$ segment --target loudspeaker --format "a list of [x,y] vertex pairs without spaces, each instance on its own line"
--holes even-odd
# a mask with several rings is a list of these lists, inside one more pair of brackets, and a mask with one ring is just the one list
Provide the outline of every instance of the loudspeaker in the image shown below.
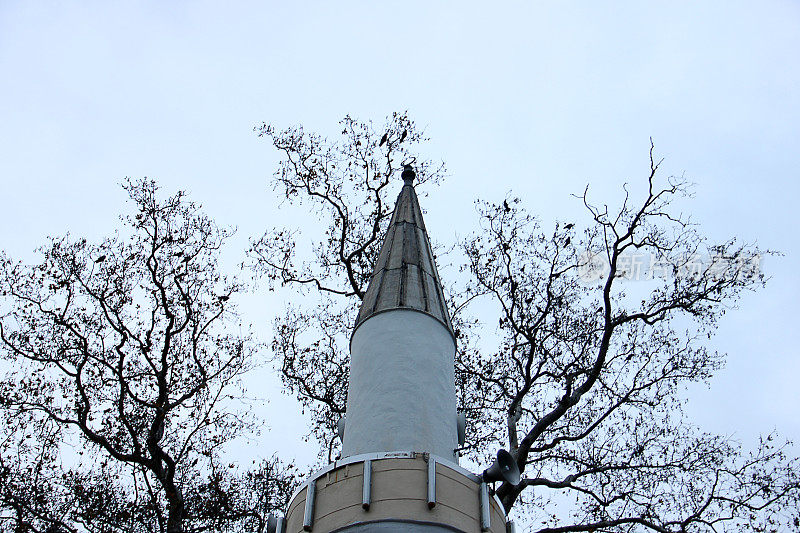
[[510,453],[504,449],[500,449],[497,454],[497,458],[489,468],[483,471],[481,477],[484,482],[504,481],[514,485],[519,484],[521,478],[520,471],[516,463]]
[[341,416],[337,422],[337,431],[340,442],[344,443],[343,442],[345,430],[346,420],[346,416]]
[[283,516],[277,516],[271,513],[268,515],[267,526],[267,533],[285,533],[285,524]]
[[459,446],[463,446],[465,442],[466,430],[466,413],[463,411],[457,411],[457,438]]

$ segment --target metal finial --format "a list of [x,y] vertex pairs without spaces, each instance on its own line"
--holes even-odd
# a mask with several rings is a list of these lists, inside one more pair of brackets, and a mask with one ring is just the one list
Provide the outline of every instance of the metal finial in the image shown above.
[[406,184],[410,184],[416,178],[416,174],[411,165],[407,164],[408,165],[404,165],[404,169],[401,175],[402,178]]

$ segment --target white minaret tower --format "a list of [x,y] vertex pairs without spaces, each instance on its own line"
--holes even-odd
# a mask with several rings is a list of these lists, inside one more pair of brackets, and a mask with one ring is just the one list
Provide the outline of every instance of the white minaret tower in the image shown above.
[[401,532],[422,533],[508,531],[501,502],[491,497],[484,479],[458,466],[456,452],[463,429],[458,423],[454,377],[455,338],[414,186],[415,172],[407,165],[401,176],[404,182],[351,337],[351,368],[343,435],[342,458],[312,475],[293,496],[285,518],[271,520],[269,531],[299,533],[303,531],[355,533]]
[[427,452],[452,462],[456,461],[455,450],[458,446],[454,367],[455,339],[413,183],[415,173],[407,168],[402,174],[404,182],[351,337],[351,369],[342,457],[371,452],[390,452],[400,450]]

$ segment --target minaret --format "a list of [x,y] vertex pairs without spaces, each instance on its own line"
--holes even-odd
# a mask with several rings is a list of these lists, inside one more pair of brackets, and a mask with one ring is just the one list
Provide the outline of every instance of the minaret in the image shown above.
[[[481,477],[457,465],[457,449],[463,429],[458,423],[454,377],[455,337],[413,183],[415,172],[407,165],[402,173],[403,184],[351,336],[351,365],[341,458],[311,476],[292,497],[285,520],[272,518],[267,531],[280,533],[321,532],[362,533],[394,532],[429,533],[490,531],[496,533],[508,531],[503,509],[497,497],[490,497],[485,479],[491,479],[486,471]],[[509,465],[494,465],[495,474],[508,469]]]
[[454,378],[455,339],[418,201],[413,185],[415,173],[408,167],[402,174],[404,182],[351,337],[351,367],[342,457],[365,453],[403,450],[427,452],[450,461],[456,461],[457,436],[456,396]]

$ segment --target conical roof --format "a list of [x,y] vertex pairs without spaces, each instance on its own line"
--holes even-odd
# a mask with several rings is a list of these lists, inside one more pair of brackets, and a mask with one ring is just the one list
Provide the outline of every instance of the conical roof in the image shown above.
[[430,315],[438,320],[453,334],[451,323],[422,215],[413,185],[414,171],[407,165],[403,173],[404,185],[398,197],[388,229],[358,315],[355,327],[377,313],[393,309],[414,309]]

